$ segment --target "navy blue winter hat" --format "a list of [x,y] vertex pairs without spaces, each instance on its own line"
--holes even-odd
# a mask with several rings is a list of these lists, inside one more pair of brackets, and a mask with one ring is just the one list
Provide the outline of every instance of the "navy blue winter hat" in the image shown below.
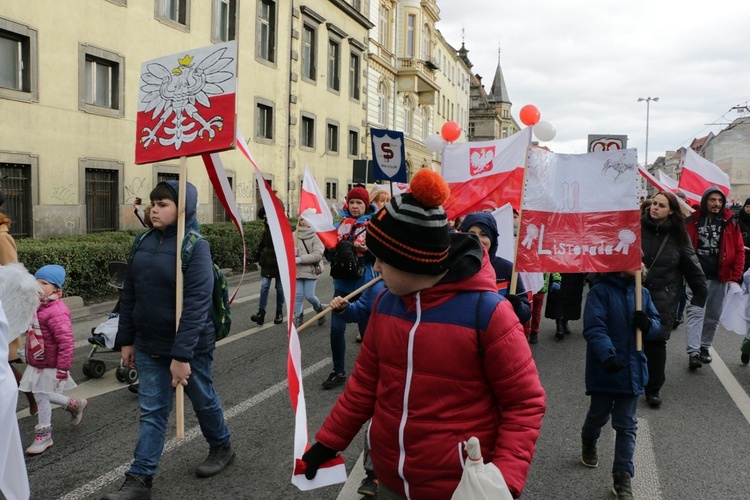
[[44,280],[54,285],[61,289],[66,277],[66,271],[61,265],[46,265],[39,269],[35,274],[35,278]]

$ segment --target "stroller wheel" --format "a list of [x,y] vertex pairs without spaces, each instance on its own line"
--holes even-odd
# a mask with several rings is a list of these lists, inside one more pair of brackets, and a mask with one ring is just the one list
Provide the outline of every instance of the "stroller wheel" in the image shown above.
[[135,369],[129,368],[131,369],[126,369],[124,376],[125,382],[129,384],[131,384],[135,383],[138,379],[139,378],[137,369]]
[[82,366],[82,371],[85,377],[92,377],[91,371],[90,371],[88,362],[84,362]]
[[116,379],[120,382],[125,382],[126,378],[126,372],[127,368],[121,366],[116,369],[115,374]]
[[101,378],[105,374],[106,370],[106,365],[103,361],[95,360],[90,360],[89,363],[88,368],[91,374],[91,377],[96,378]]

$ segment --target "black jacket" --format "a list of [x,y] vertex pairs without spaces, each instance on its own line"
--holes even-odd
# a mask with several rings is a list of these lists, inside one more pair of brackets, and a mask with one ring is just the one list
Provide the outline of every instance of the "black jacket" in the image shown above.
[[[661,336],[657,340],[669,340],[678,304],[682,290],[683,276],[693,292],[691,303],[700,307],[705,305],[707,294],[706,279],[686,232],[678,236],[677,229],[670,218],[660,225],[656,225],[651,217],[647,211],[641,219],[642,231],[642,263],[649,269],[642,284],[651,292],[652,299],[661,319]],[[664,238],[668,239],[660,255],[655,259]]]

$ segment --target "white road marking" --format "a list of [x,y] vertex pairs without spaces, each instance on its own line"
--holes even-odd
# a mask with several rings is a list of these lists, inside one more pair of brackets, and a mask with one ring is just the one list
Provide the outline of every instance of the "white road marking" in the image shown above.
[[711,349],[713,360],[710,365],[727,392],[730,396],[748,423],[750,423],[750,398],[741,385],[739,384],[715,349]]
[[[130,461],[111,470],[90,482],[62,496],[60,500],[75,500],[84,498],[91,495],[114,481],[121,480],[124,474],[130,467]],[[224,412],[225,420],[228,420],[245,412],[280,392],[288,387],[288,382],[284,380],[255,395]],[[188,443],[201,435],[200,426],[195,426],[186,431],[184,439],[173,438],[165,443],[164,453],[169,453]],[[303,379],[330,365],[333,359],[328,357],[303,370],[302,373]]]
[[638,426],[636,447],[634,457],[635,476],[632,482],[634,498],[647,498],[651,500],[661,500],[662,494],[654,452],[653,442],[650,433],[650,428],[648,422],[645,418],[638,418]]

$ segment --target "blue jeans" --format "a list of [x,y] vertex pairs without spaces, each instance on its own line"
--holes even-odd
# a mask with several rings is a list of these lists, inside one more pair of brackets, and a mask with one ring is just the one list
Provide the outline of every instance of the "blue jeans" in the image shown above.
[[315,310],[321,309],[321,305],[320,301],[315,294],[317,280],[313,279],[296,279],[296,288],[294,312],[294,318],[299,317],[303,311],[303,298],[306,298],[313,306]]
[[582,439],[589,440],[598,440],[602,428],[609,420],[612,415],[612,427],[616,430],[615,456],[611,472],[628,471],[634,477],[633,457],[635,452],[637,424],[636,411],[638,403],[638,395],[620,395],[595,393],[591,395],[590,407],[585,419],[581,434]]
[[[345,337],[346,323],[339,314],[331,314],[331,328],[330,337],[333,362],[333,369],[338,373],[345,373],[345,361],[346,341]],[[369,320],[369,315],[368,318],[358,323],[360,333],[364,334]],[[335,288],[333,297],[339,296],[343,297],[351,293]],[[356,301],[359,295],[349,300],[349,302]]]
[[[152,476],[156,474],[163,451],[166,435],[168,419],[172,409],[174,389],[171,385],[170,357],[152,357],[144,352],[136,349],[136,361],[140,382],[138,396],[140,408],[140,417],[139,434],[134,454],[134,460],[128,472],[134,474]],[[213,387],[211,371],[213,352],[196,354],[190,363],[191,373],[188,384],[184,389],[191,402],[203,435],[210,446],[227,445],[230,440],[230,434],[224,420],[223,412],[218,396]]]
[[279,278],[269,278],[263,277],[261,286],[260,295],[259,309],[265,311],[267,306],[270,287],[272,279],[275,279],[276,287],[275,285],[276,293],[276,310],[280,311],[284,304],[284,296],[282,286]]

